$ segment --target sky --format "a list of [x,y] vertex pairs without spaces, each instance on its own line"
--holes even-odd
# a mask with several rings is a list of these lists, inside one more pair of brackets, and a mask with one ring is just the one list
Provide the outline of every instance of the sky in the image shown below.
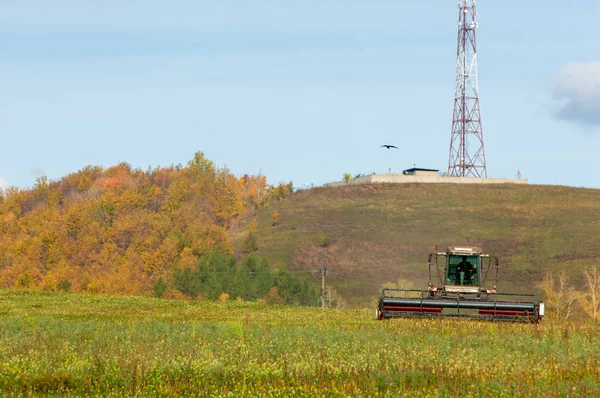
[[[141,169],[187,163],[198,150],[220,167],[225,167],[237,175],[262,173],[271,184],[292,181],[295,187],[304,188],[342,179],[344,173],[359,174],[398,172],[413,166],[447,170],[454,95],[458,9],[456,0],[403,1],[399,0],[305,0],[301,1],[159,0],[4,0],[0,2],[0,133],[3,150],[0,159],[0,187],[31,188],[42,175],[55,181],[88,165],[108,167],[124,162]],[[531,183],[600,188],[600,2],[596,0],[481,0],[477,2],[479,28],[477,32],[479,92],[488,177],[514,178],[518,172]],[[398,146],[396,151],[379,147],[384,143]]]

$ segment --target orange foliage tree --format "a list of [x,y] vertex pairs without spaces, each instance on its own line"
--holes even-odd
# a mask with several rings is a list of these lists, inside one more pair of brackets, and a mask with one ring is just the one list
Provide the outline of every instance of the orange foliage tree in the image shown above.
[[217,250],[223,253],[234,253],[227,232],[234,221],[256,206],[266,202],[269,195],[265,177],[245,175],[238,179],[226,169],[219,169],[199,151],[186,166],[174,166],[143,171],[124,163],[105,169],[97,166],[88,166],[57,181],[40,178],[32,189],[26,190],[15,188],[0,190],[0,287],[73,291],[112,294],[151,294],[157,281],[169,280],[175,267],[180,265],[190,266],[208,253]]

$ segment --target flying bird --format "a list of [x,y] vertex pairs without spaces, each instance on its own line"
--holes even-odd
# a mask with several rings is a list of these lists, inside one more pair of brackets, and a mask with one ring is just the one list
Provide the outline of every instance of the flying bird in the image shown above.
[[394,148],[395,149],[399,149],[399,148],[393,145],[383,145],[380,147],[384,147],[388,149]]

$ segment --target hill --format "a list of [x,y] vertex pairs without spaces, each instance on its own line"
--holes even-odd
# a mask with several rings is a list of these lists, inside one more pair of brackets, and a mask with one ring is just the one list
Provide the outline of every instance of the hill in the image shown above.
[[[374,184],[309,189],[297,192],[287,199],[258,210],[254,216],[258,221],[258,254],[275,267],[285,267],[300,274],[308,274],[312,270],[327,267],[330,272],[327,281],[350,303],[371,304],[382,284],[402,279],[413,281],[414,288],[425,288],[427,281],[427,256],[437,244],[442,248],[448,245],[465,244],[482,246],[487,252],[500,258],[500,276],[499,291],[528,292],[549,272],[565,270],[575,285],[582,285],[582,273],[585,266],[600,265],[600,190],[557,186],[523,185],[393,184]],[[238,250],[248,228],[248,222],[233,235],[234,245]],[[273,211],[279,212],[279,222],[273,226]]]
[[225,168],[218,168],[199,151],[188,164],[145,170],[133,169],[127,162],[108,168],[90,166],[53,182],[42,176],[32,189],[11,188],[0,191],[0,287],[42,290],[56,290],[108,294],[151,294],[170,297],[215,299],[223,293],[249,300],[265,297],[274,287],[269,298],[289,302],[317,302],[308,284],[283,270],[275,274],[270,272],[266,263],[254,256],[235,256],[228,236],[232,226],[251,210],[288,195],[291,185],[268,186],[264,176],[235,176]]

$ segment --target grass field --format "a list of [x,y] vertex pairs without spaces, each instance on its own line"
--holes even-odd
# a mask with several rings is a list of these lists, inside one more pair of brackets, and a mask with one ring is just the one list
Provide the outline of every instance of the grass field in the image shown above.
[[[501,266],[498,289],[507,292],[530,292],[548,271],[566,271],[576,287],[581,288],[584,266],[600,265],[600,255],[597,239],[600,234],[600,190],[557,186],[523,185],[393,184],[373,184],[310,189],[294,193],[290,198],[260,209],[255,217],[258,221],[258,254],[268,259],[273,268],[281,267],[306,275],[312,270],[327,267],[329,271],[329,284],[337,286],[348,303],[358,306],[369,304],[370,297],[377,296],[383,283],[404,279],[413,281],[416,288],[425,288],[427,281],[427,255],[437,245],[441,247],[469,244],[483,247],[486,252],[499,257]],[[234,235],[234,242],[240,248],[251,218]],[[275,209],[280,213],[279,225],[272,226],[272,214]],[[327,245],[322,244],[324,237],[331,242]]]
[[486,396],[600,396],[600,328],[590,324],[500,324],[485,322],[442,320],[407,320],[375,321],[373,309],[330,310],[273,306],[242,302],[220,303],[164,300],[141,297],[113,297],[0,290],[0,396],[48,395],[53,396],[262,396],[266,397],[339,396]]

